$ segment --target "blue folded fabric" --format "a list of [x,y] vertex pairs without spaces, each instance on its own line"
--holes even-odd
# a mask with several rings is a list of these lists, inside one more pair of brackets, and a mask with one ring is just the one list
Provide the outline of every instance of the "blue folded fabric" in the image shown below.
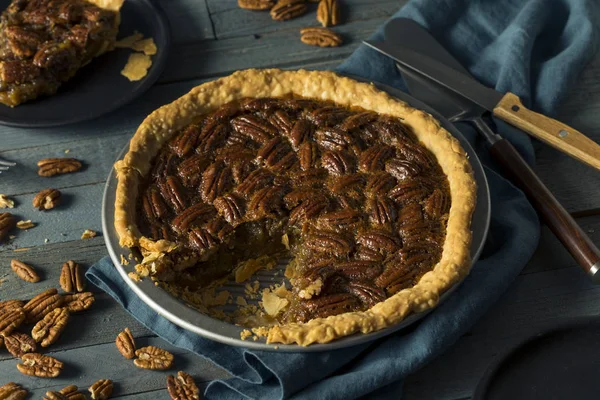
[[[464,282],[447,301],[437,308],[410,332],[400,332],[371,343],[341,350],[320,353],[298,354],[252,351],[220,344],[183,330],[155,313],[130,290],[107,257],[95,264],[85,275],[91,282],[111,295],[140,322],[173,345],[192,351],[229,371],[234,378],[210,382],[205,394],[208,399],[281,399],[290,397],[300,399],[350,399],[366,396],[381,399],[400,397],[404,378],[432,360],[450,346],[479,319],[507,288],[531,256],[538,242],[539,226],[536,214],[521,192],[497,173],[484,150],[480,149],[479,154],[484,163],[492,197],[492,215],[490,236],[483,255]],[[598,21],[600,10],[595,2],[580,0],[457,0],[453,1],[413,0],[393,16],[413,19],[425,27],[482,82],[501,91],[511,91],[519,95],[528,106],[547,114],[552,114],[570,86],[595,52],[599,38]],[[388,84],[401,89],[405,87],[392,61],[362,45],[338,70]],[[512,141],[529,161],[533,161],[533,150],[528,136],[496,120],[498,131]],[[475,134],[468,126],[460,126],[461,131],[475,144]],[[374,34],[373,39],[383,39],[381,28]]]

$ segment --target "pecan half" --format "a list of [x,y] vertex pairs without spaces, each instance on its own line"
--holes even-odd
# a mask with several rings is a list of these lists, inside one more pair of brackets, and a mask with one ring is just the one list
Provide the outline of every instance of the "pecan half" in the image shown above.
[[307,12],[307,7],[304,0],[279,0],[273,8],[271,8],[270,14],[273,20],[282,21],[292,19],[302,15]]
[[330,188],[333,193],[338,194],[342,194],[350,192],[355,192],[360,193],[363,185],[366,183],[364,177],[358,174],[351,174],[349,175],[342,176],[332,181]]
[[389,191],[390,198],[399,203],[404,204],[421,201],[431,193],[430,187],[422,184],[421,180],[415,179],[405,179]]
[[366,247],[380,252],[384,252],[391,253],[397,250],[401,245],[400,239],[396,236],[387,232],[378,230],[373,230],[357,235],[356,239],[358,243]]
[[11,259],[11,268],[16,274],[20,278],[25,281],[33,283],[41,281],[39,276],[33,267],[20,261],[16,259]]
[[[4,342],[7,349],[14,357],[18,358],[22,357],[25,353],[36,352],[37,346],[33,338],[28,335],[24,333],[18,332],[13,332],[13,333],[4,337]],[[0,399],[2,399],[1,395]]]
[[209,164],[211,159],[202,154],[197,154],[185,159],[178,165],[177,170],[178,175],[185,186],[190,188],[197,187],[201,180],[202,173]]
[[63,305],[71,312],[78,312],[86,310],[91,307],[95,300],[94,294],[91,292],[84,292],[80,293],[66,294],[62,296],[64,301]]
[[48,314],[33,327],[32,332],[32,336],[35,341],[41,344],[42,347],[47,347],[55,342],[65,328],[69,318],[69,310],[65,307],[57,308]]
[[17,364],[17,368],[22,374],[45,378],[55,378],[60,374],[63,368],[63,363],[50,356],[44,355],[37,353],[28,353],[21,356],[22,363]]
[[227,222],[222,218],[215,218],[208,223],[204,227],[209,234],[223,242],[229,235],[233,233],[234,229],[232,225]]
[[301,35],[301,41],[306,44],[314,46],[323,47],[336,47],[340,46],[343,42],[342,37],[338,34],[326,28],[319,28],[313,27],[311,28],[305,28],[300,31]]
[[286,140],[279,136],[272,139],[266,142],[259,150],[257,155],[257,159],[264,162],[267,166],[272,167],[283,159],[290,154],[292,150]]
[[407,160],[396,158],[392,158],[385,163],[385,170],[393,176],[400,181],[409,178],[419,175],[422,171],[421,167],[417,163]]
[[301,169],[305,171],[310,169],[315,166],[316,161],[318,158],[318,147],[316,143],[307,141],[301,144],[299,148],[298,153],[300,164]]
[[332,211],[321,214],[318,219],[317,224],[322,227],[331,227],[346,228],[355,224],[360,221],[360,214],[358,211],[351,209],[345,209],[338,211]]
[[365,306],[365,307],[369,308],[382,301],[386,300],[386,295],[385,291],[378,287],[370,285],[364,282],[349,282],[347,288],[348,292],[354,294]]
[[231,124],[236,131],[246,136],[259,143],[263,144],[265,143],[278,133],[276,128],[269,122],[255,115],[242,115],[231,120]]
[[421,272],[420,268],[416,265],[398,264],[392,264],[387,266],[383,273],[375,279],[374,283],[379,287],[385,289],[388,295],[392,295],[400,290],[414,285],[415,279]]
[[382,197],[378,196],[372,198],[367,201],[367,208],[369,211],[369,216],[371,221],[376,224],[380,225],[384,225],[395,222],[397,217],[397,213],[396,208],[392,200],[387,197]]
[[185,194],[178,179],[174,176],[167,176],[166,180],[159,185],[161,193],[163,197],[172,207],[177,213],[182,212],[186,207],[186,199]]
[[199,390],[192,377],[188,374],[182,371],[179,371],[176,377],[170,374],[167,378],[167,386],[168,392],[172,400],[199,400]]
[[91,398],[94,400],[104,400],[108,399],[112,395],[113,389],[113,382],[108,379],[100,379],[90,386],[88,390],[91,394]]
[[380,275],[382,268],[381,264],[373,261],[354,260],[346,262],[335,264],[333,266],[337,273],[351,280],[370,280]]
[[35,196],[32,201],[33,207],[38,208],[40,211],[45,210],[49,210],[55,208],[60,203],[61,193],[58,189],[44,189]]
[[0,387],[0,399],[5,400],[23,400],[28,396],[28,391],[17,384],[13,382],[10,382]]
[[187,231],[192,227],[207,221],[215,216],[216,212],[215,208],[209,204],[201,203],[197,203],[187,208],[176,217],[172,222],[172,226],[175,231],[179,233],[183,233]]
[[116,338],[116,345],[119,351],[125,358],[130,359],[135,358],[135,352],[136,348],[134,339],[132,334],[129,328],[125,328],[124,331],[120,332]]
[[221,216],[229,223],[234,227],[238,225],[243,222],[243,218],[245,214],[245,201],[238,196],[234,194],[229,194],[221,197],[216,198],[213,204]]
[[190,153],[195,149],[198,138],[200,131],[199,127],[196,125],[190,125],[183,130],[173,141],[170,146],[179,157],[184,157]]
[[[319,145],[328,150],[337,151],[343,151],[347,150],[350,146],[354,144],[354,137],[349,133],[340,129],[336,128],[325,128],[316,130],[315,135],[315,140]],[[331,113],[335,116],[335,111]]]
[[77,263],[72,260],[69,260],[63,264],[60,277],[60,285],[65,292],[82,292],[85,287],[85,281],[81,274],[80,267]]
[[320,253],[330,254],[339,257],[346,256],[353,248],[353,244],[350,240],[339,234],[331,232],[318,231],[308,236],[305,241],[305,246],[308,248]]
[[16,225],[17,219],[10,213],[0,213],[0,242],[7,238],[9,233]]
[[291,210],[289,217],[289,224],[294,225],[299,222],[309,221],[314,219],[316,217],[323,211],[327,209],[329,205],[329,202],[327,198],[323,196],[317,196],[314,198],[305,200],[297,206]]
[[296,121],[290,133],[289,137],[293,147],[297,149],[304,143],[305,143],[312,137],[313,131],[313,125],[306,119],[303,118]]
[[38,175],[44,177],[50,177],[59,174],[63,174],[68,173],[75,172],[79,171],[82,167],[82,163],[76,159],[72,158],[49,158],[40,160],[37,164],[39,168],[38,171]]
[[275,110],[268,120],[274,126],[284,135],[289,136],[294,126],[294,124],[287,113],[283,110]]
[[156,188],[152,187],[147,190],[145,194],[142,198],[142,208],[144,215],[149,222],[151,222],[159,220],[169,213],[168,209],[165,204],[163,198],[159,192]]
[[281,213],[284,193],[283,187],[274,186],[266,187],[256,192],[248,204],[248,218],[252,220],[260,219],[266,217],[272,217]]
[[230,167],[225,165],[225,163],[221,161],[217,161],[209,166],[204,172],[202,176],[201,190],[201,194],[204,201],[209,203],[226,191],[232,185],[232,172]]
[[188,236],[189,242],[192,248],[198,250],[202,253],[218,245],[219,241],[214,237],[204,228],[195,227],[189,231]]
[[47,391],[43,400],[68,400],[68,398],[66,396],[59,392],[53,391]]
[[378,171],[383,169],[386,161],[394,155],[395,151],[393,147],[387,145],[381,144],[372,146],[360,154],[359,164],[360,171],[367,172],[373,172]]
[[424,211],[430,216],[434,218],[439,218],[448,212],[450,208],[450,199],[447,193],[439,189],[435,189],[431,195],[426,199],[423,207]]
[[208,124],[204,126],[202,130],[198,139],[197,152],[202,153],[210,152],[226,141],[228,137],[230,130],[227,124],[223,123],[216,123],[214,124]]
[[24,322],[26,315],[22,308],[13,308],[2,311],[0,314],[0,335],[5,336],[11,334],[14,329],[18,327]]
[[78,387],[75,385],[70,385],[65,387],[58,392],[63,395],[64,395],[67,400],[86,400],[86,397],[84,393],[78,391]]
[[367,180],[366,190],[374,195],[384,195],[388,193],[392,189],[396,183],[396,181],[390,174],[385,172],[373,174]]
[[241,8],[251,10],[268,10],[275,5],[275,0],[238,0],[238,6]]
[[261,168],[256,170],[249,174],[246,178],[237,188],[237,192],[245,196],[249,195],[271,183],[273,179],[273,175],[264,168]]
[[313,317],[322,317],[335,315],[355,310],[357,309],[359,305],[354,295],[346,293],[340,293],[338,294],[334,294],[322,296],[317,298],[304,301],[304,306],[312,313]]
[[321,23],[323,27],[334,26],[339,24],[340,20],[340,9],[339,4],[337,0],[320,0],[317,10],[317,21]]
[[174,356],[169,352],[163,349],[153,346],[149,346],[138,349],[135,353],[138,359],[134,360],[135,365],[140,368],[156,370],[165,370],[171,367],[174,359]]
[[16,300],[9,300],[1,301],[0,304],[0,313],[2,313],[15,308],[21,308],[23,307],[25,303],[23,301],[14,299]]
[[353,130],[361,128],[366,125],[378,118],[378,114],[374,112],[368,111],[352,115],[345,119],[340,125],[340,129],[347,131]]
[[355,164],[354,159],[348,152],[342,151],[324,151],[321,158],[321,162],[323,167],[328,170],[330,174],[337,175],[343,175],[350,174],[354,172]]
[[25,323],[33,323],[39,321],[47,314],[56,308],[61,306],[63,304],[63,300],[62,296],[58,294],[57,289],[51,288],[37,295],[23,306],[26,316]]

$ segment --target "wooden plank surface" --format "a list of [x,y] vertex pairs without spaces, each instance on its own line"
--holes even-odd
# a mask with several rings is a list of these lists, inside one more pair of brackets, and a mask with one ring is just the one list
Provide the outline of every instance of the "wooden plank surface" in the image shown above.
[[[170,61],[159,83],[138,100],[114,113],[94,121],[50,129],[23,129],[4,127],[0,130],[0,157],[17,161],[20,168],[0,176],[0,193],[12,194],[19,204],[15,212],[22,219],[32,219],[37,225],[33,230],[17,232],[14,240],[0,248],[0,299],[15,298],[27,299],[47,287],[57,287],[61,264],[68,259],[77,260],[86,268],[106,254],[102,236],[86,241],[78,239],[84,229],[101,230],[99,208],[105,180],[112,164],[145,115],[156,108],[177,98],[199,83],[241,69],[255,67],[331,69],[344,59],[405,1],[346,0],[343,15],[344,25],[334,28],[344,36],[346,45],[335,49],[317,49],[302,44],[297,36],[300,26],[315,26],[314,12],[285,23],[272,21],[267,13],[239,10],[236,0],[171,0],[161,2],[172,25],[173,45]],[[554,317],[597,314],[600,295],[548,231],[544,231],[540,248],[499,304],[447,353],[408,379],[404,390],[408,399],[461,399],[469,397],[488,363],[527,332]],[[45,391],[73,383],[85,388],[98,378],[116,378],[116,397],[131,399],[167,399],[165,376],[181,368],[190,372],[203,387],[212,379],[226,377],[226,373],[203,359],[175,349],[177,366],[164,373],[140,370],[119,355],[113,343],[116,334],[128,325],[140,342],[170,347],[136,321],[106,294],[97,293],[97,302],[86,312],[75,315],[60,340],[50,348],[50,352],[69,366],[60,380],[35,379],[19,375],[11,355],[0,349],[0,382],[14,380],[33,390],[33,398],[40,398]],[[536,170],[569,210],[594,214],[600,211],[600,191],[589,189],[599,186],[599,173],[545,146],[539,146]],[[600,56],[584,72],[557,115],[560,119],[600,142]],[[35,163],[41,158],[64,155],[68,148],[68,155],[85,161],[86,169],[80,173],[49,179],[38,178]],[[59,187],[66,197],[63,206],[49,212],[39,212],[31,207],[31,197],[44,187]],[[42,273],[42,283],[30,284],[17,280],[8,267],[10,259],[15,257],[34,264]],[[578,219],[596,242],[600,242],[600,216]],[[31,250],[13,252],[24,247]]]

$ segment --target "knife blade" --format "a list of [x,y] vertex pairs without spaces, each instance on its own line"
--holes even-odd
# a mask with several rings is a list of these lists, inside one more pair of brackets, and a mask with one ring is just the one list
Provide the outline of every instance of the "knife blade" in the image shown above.
[[391,58],[403,66],[425,77],[447,89],[489,111],[499,118],[588,165],[600,170],[600,146],[580,132],[569,126],[551,118],[527,109],[516,95],[509,92],[503,94],[487,87],[478,82],[474,79],[455,70],[432,58],[402,46],[379,41],[363,41],[366,45]]
[[[524,160],[510,142],[493,132],[481,117],[486,110],[451,91],[438,86],[427,78],[404,67],[399,67],[412,95],[424,101],[437,110],[442,109],[448,113],[444,116],[455,121],[466,120],[473,123],[479,132],[488,140],[489,148],[492,158],[502,166],[509,179],[524,191],[534,207],[577,262],[591,278],[594,283],[600,283],[600,251],[572,217],[564,208]],[[385,38],[390,44],[411,47],[447,65],[468,77],[468,71],[430,35],[428,31],[413,21],[406,19],[394,19],[387,24],[385,30]]]

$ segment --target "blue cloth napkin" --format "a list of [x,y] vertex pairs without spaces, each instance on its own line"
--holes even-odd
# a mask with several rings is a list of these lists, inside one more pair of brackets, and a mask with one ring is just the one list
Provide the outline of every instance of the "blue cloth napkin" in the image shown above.
[[[482,147],[479,153],[486,167],[492,199],[492,215],[490,237],[483,255],[468,277],[449,299],[429,315],[410,332],[401,332],[371,343],[341,350],[312,354],[283,354],[248,350],[220,344],[188,332],[169,322],[147,307],[128,287],[119,276],[108,256],[95,264],[86,275],[91,282],[111,295],[140,322],[173,345],[192,351],[229,371],[234,378],[210,382],[205,394],[208,399],[279,399],[283,398],[312,399],[350,399],[366,396],[380,399],[400,397],[404,378],[432,360],[450,346],[479,319],[507,288],[531,256],[538,242],[539,226],[536,214],[521,192],[497,173]],[[393,16],[413,19],[425,27],[482,82],[501,91],[512,91],[521,97],[528,106],[547,114],[552,114],[557,105],[596,50],[600,10],[592,0],[457,0],[451,1],[413,0]],[[406,89],[392,62],[362,45],[338,70]],[[533,161],[533,151],[529,137],[496,120],[498,131],[512,141],[529,161]],[[468,126],[459,127],[475,145],[476,135]],[[381,28],[374,34],[373,39],[383,39]]]

